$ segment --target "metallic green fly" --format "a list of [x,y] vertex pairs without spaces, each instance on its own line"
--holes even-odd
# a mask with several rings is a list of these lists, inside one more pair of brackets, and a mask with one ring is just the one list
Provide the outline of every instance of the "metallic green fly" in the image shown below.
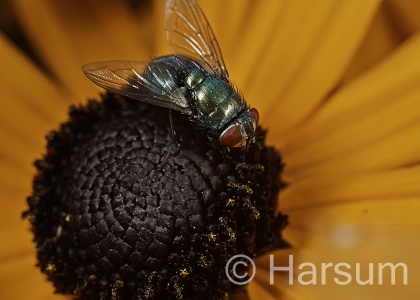
[[240,94],[230,82],[219,46],[210,25],[201,9],[194,0],[168,0],[165,9],[165,19],[167,39],[172,55],[157,58],[150,62],[127,61],[119,60],[115,61],[95,62],[83,66],[83,71],[88,78],[101,87],[112,92],[180,112],[205,132],[210,139],[216,140],[222,145],[228,147],[246,147],[255,141],[255,133],[259,117],[258,112],[255,108],[250,108]]

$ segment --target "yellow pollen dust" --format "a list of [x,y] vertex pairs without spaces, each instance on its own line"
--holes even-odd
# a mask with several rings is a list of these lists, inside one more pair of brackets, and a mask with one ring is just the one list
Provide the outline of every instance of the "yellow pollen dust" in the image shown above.
[[251,170],[257,170],[261,172],[263,172],[265,170],[263,165],[261,164],[251,164],[243,163],[239,163],[237,164],[236,165],[236,170],[240,169]]
[[209,236],[209,241],[212,242],[216,241],[217,237],[217,234],[213,233],[212,231],[208,236]]
[[56,270],[56,265],[54,264],[49,263],[46,267],[46,271],[49,272],[55,272]]
[[229,182],[227,186],[230,187],[234,188],[238,190],[242,190],[246,192],[247,194],[251,195],[253,194],[253,190],[248,186],[246,185],[242,185],[230,182]]
[[233,230],[228,224],[225,218],[221,217],[220,216],[219,221],[226,230],[229,236],[232,240],[232,241],[236,241],[236,236]]
[[118,299],[118,289],[122,288],[124,286],[124,282],[120,280],[116,280],[113,285],[111,293],[111,299],[114,300]]
[[227,206],[233,206],[235,204],[235,200],[231,198],[230,197],[227,201],[226,207]]

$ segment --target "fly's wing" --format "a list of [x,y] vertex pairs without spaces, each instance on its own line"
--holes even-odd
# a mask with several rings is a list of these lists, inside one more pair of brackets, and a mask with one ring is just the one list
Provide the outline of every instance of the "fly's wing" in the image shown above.
[[[169,84],[170,80],[162,80],[156,72],[149,68],[147,63],[134,61],[116,60],[118,61],[107,61],[90,63],[83,66],[82,69],[85,75],[97,85],[109,91],[155,105],[175,110],[190,115],[192,111],[184,95],[183,90],[173,85]],[[171,79],[175,82],[176,80],[168,70],[160,69],[160,73],[165,75],[165,79]],[[144,77],[144,71],[148,71],[152,79],[148,79]]]
[[165,15],[165,19],[167,38],[171,51],[175,54],[181,54],[192,58],[201,63],[204,68],[211,74],[216,74],[228,78],[228,73],[225,66],[220,48],[210,25],[201,9],[194,0],[168,0],[166,4]]

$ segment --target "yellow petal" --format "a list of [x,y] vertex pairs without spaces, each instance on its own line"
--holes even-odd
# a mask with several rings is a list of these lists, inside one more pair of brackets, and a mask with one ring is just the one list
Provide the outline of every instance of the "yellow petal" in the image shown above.
[[[5,72],[0,72],[0,86],[2,90],[7,90],[23,98],[27,99],[31,98],[33,104],[36,110],[42,110],[41,113],[47,115],[43,117],[51,118],[56,115],[57,111],[61,109],[75,99],[58,84],[54,84],[51,78],[41,71],[37,65],[36,65],[16,47],[0,32],[0,47],[2,50],[2,54],[0,57],[0,63],[5,68]],[[3,96],[3,105],[8,102]],[[42,94],[36,96],[35,92]],[[57,98],[59,94],[61,97]]]
[[64,299],[70,300],[71,298],[67,296],[59,295],[53,293],[54,291],[51,283],[47,283],[44,276],[35,266],[35,260],[34,258],[35,254],[23,256],[11,257],[2,260],[2,265],[0,271],[0,282],[2,283],[0,291],[0,299],[20,299],[43,300],[66,300]]
[[29,232],[29,223],[21,218],[23,211],[27,209],[25,201],[26,197],[29,195],[28,190],[23,187],[21,190],[14,188],[6,187],[2,184],[0,193],[1,197],[0,206],[2,214],[0,222],[0,227],[2,239],[3,241],[7,241],[7,243],[3,243],[0,253],[0,257],[11,257],[18,254],[31,253],[33,252],[33,246],[30,242],[32,238]]
[[347,66],[362,40],[378,6],[378,1],[280,1],[253,3],[249,8],[249,22],[243,35],[238,36],[235,40],[237,53],[234,58],[231,74],[233,79],[244,92],[247,99],[261,111],[261,120],[263,125],[269,127],[272,132],[281,133],[302,121],[318,106],[321,101],[337,83],[345,71]]
[[153,42],[151,53],[151,57],[149,59],[169,54],[169,50],[168,45],[166,38],[164,19],[165,1],[163,0],[157,0],[152,2],[152,16],[151,21],[153,30],[150,31],[153,36],[152,40]]
[[[270,256],[273,255],[273,266],[288,266],[289,256],[296,252],[296,249],[285,249],[278,251],[269,253],[257,259],[256,262],[257,268],[255,277],[256,281],[252,281],[249,285],[248,289],[251,291],[254,290],[256,285],[262,287],[257,290],[252,299],[261,299],[260,294],[262,290],[271,294],[272,299],[277,299],[298,300],[305,299],[297,286],[289,285],[288,274],[281,276],[276,276],[272,284],[270,281]],[[275,271],[272,275],[278,275]]]
[[400,30],[396,30],[396,26],[400,27],[400,25],[396,24],[392,13],[390,13],[389,5],[389,1],[382,3],[360,47],[342,78],[340,85],[344,85],[371,67],[378,63],[394,50],[407,38],[408,34]]
[[322,205],[329,202],[350,201],[360,201],[367,198],[380,198],[384,199],[396,197],[407,197],[420,195],[420,186],[418,183],[420,176],[420,167],[416,166],[406,168],[363,174],[356,173],[339,175],[335,174],[318,175],[315,177],[302,178],[292,183],[282,192],[280,202],[284,210],[288,210],[293,208],[317,205]]
[[[1,213],[0,224],[0,237],[3,242],[0,251],[0,280],[1,284],[0,295],[0,299],[67,299],[67,298],[53,294],[53,288],[51,283],[47,283],[45,277],[35,266],[36,262],[34,244],[31,242],[33,237],[29,230],[29,223],[25,220],[21,219],[21,214],[26,208],[25,198],[29,193],[29,187],[25,187],[31,182],[22,183],[22,177],[29,181],[30,178],[24,176],[16,177],[9,172],[5,173],[3,169],[0,176],[7,175],[17,181],[12,185],[5,185],[2,177],[0,192],[0,209]],[[14,185],[21,183],[20,187]]]
[[[31,167],[34,156],[42,153],[45,143],[44,135],[66,117],[70,95],[57,87],[26,58],[13,47],[4,37],[0,35],[0,46],[3,50],[0,60],[0,64],[9,71],[0,73],[0,88],[2,92],[2,108],[0,112],[0,135],[3,145],[0,151],[0,158],[3,162],[1,168],[6,168],[1,174],[18,182],[24,178],[30,182],[29,178],[24,177],[31,173]],[[23,172],[10,178],[10,171],[6,171],[8,166]]]
[[415,0],[392,0],[385,2],[388,13],[392,19],[395,27],[399,29],[399,31],[403,32],[408,35],[412,34],[420,29],[420,20],[418,14],[420,10],[420,2]]
[[[198,1],[208,19],[209,22],[213,29],[222,52],[225,59],[225,62],[229,70],[238,53],[243,51],[238,46],[237,41],[246,38],[246,31],[249,30],[250,16],[249,11],[260,6],[259,2],[248,0],[234,0],[230,1],[216,0],[214,1]],[[271,2],[266,1],[265,5],[271,6]],[[236,81],[235,77],[232,78]]]
[[[228,68],[230,70],[232,60],[237,56],[238,52],[237,43],[238,31],[242,37],[249,23],[248,14],[253,5],[255,7],[260,6],[258,2],[252,2],[248,0],[235,0],[229,1],[215,0],[213,1],[197,1],[204,13],[216,37]],[[153,30],[154,34],[153,39],[154,44],[152,52],[154,53],[153,57],[165,55],[169,53],[168,43],[166,39],[164,18],[165,0],[157,0],[152,2],[153,8]]]
[[262,285],[254,278],[255,281],[252,281],[247,288],[249,297],[251,299],[260,299],[275,300],[280,298],[276,297],[279,295],[278,294],[277,292],[275,295],[269,291],[265,285]]
[[[394,299],[398,297],[405,299],[414,299],[418,289],[414,283],[420,280],[420,269],[418,263],[418,253],[420,249],[420,242],[414,238],[420,229],[420,220],[417,215],[420,210],[420,197],[412,197],[364,199],[363,201],[352,201],[331,203],[324,205],[311,205],[288,211],[291,223],[284,234],[295,237],[291,243],[294,257],[295,284],[299,271],[298,267],[301,263],[308,262],[318,266],[318,280],[320,280],[321,263],[337,263],[342,262],[350,264],[353,281],[347,285],[339,285],[334,282],[334,272],[326,273],[329,280],[326,285],[319,284],[311,286],[306,286],[298,284],[287,286],[288,274],[279,272],[275,273],[275,282],[285,289],[299,290],[303,298],[316,299],[353,299],[355,295],[369,295],[369,299]],[[369,263],[373,263],[376,271],[379,264],[388,262],[395,264],[400,262],[406,264],[408,271],[408,284],[404,286],[402,268],[397,272],[396,285],[391,284],[390,272],[384,272],[383,285],[378,283],[378,272],[373,275],[374,283],[369,286],[357,284],[355,277],[356,262],[361,265],[363,278],[367,279]],[[277,260],[276,266],[284,266],[289,264],[281,254]],[[269,262],[258,264],[268,268]],[[276,257],[283,252],[279,250]],[[350,293],[348,297],[341,294]],[[340,280],[344,278],[337,276]]]
[[345,87],[321,107],[313,119],[300,128],[290,132],[290,139],[278,136],[278,141],[285,144],[280,146],[286,159],[286,163],[289,167],[286,172],[291,179],[300,176],[308,176],[315,173],[361,171],[393,168],[418,162],[420,153],[420,141],[418,137],[420,122],[420,106],[418,105],[420,96],[420,86],[417,81],[420,76],[420,60],[413,59],[420,51],[420,35],[416,35],[386,61]]
[[0,211],[2,212],[0,220],[0,235],[3,242],[0,253],[1,266],[0,271],[0,281],[2,285],[0,293],[0,299],[65,299],[64,297],[53,295],[52,285],[45,283],[45,278],[35,266],[35,255],[34,246],[31,242],[32,238],[27,221],[21,219],[22,212],[27,208],[25,200],[31,191],[31,183],[34,170],[32,163],[36,156],[40,156],[44,148],[45,141],[44,136],[47,131],[63,120],[66,113],[70,97],[68,93],[56,86],[29,60],[7,41],[5,37],[0,34],[0,47],[2,51],[0,58],[0,64],[8,71],[0,73],[0,90],[2,90],[2,110],[0,110],[0,137],[2,144],[0,151]]
[[399,0],[397,1],[391,0],[382,2],[382,3],[362,44],[353,59],[341,82],[342,85],[350,81],[367,69],[379,62],[404,41],[420,29],[420,20],[418,17],[418,12],[420,9],[420,2],[411,0]]
[[82,1],[60,2],[46,0],[38,1],[15,0],[15,7],[22,24],[37,53],[43,62],[65,86],[81,99],[88,95],[93,96],[97,94],[93,91],[99,90],[82,73],[81,66],[86,63],[94,61],[123,59],[138,60],[148,60],[150,51],[147,45],[152,44],[147,40],[149,27],[143,28],[144,24],[150,24],[146,18],[142,18],[141,21],[136,20],[124,1],[108,2],[104,4],[100,1]]

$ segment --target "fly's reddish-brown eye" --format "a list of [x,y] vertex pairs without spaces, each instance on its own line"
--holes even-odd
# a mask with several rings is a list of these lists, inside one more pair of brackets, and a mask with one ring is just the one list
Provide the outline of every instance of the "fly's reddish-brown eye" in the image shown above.
[[219,140],[222,145],[228,147],[233,147],[240,142],[241,142],[242,138],[242,135],[239,129],[235,126],[234,126],[230,128],[225,132],[223,134],[220,138]]
[[259,120],[259,113],[257,109],[255,108],[251,108],[250,111],[251,116],[252,116],[255,121],[256,124],[258,124]]

